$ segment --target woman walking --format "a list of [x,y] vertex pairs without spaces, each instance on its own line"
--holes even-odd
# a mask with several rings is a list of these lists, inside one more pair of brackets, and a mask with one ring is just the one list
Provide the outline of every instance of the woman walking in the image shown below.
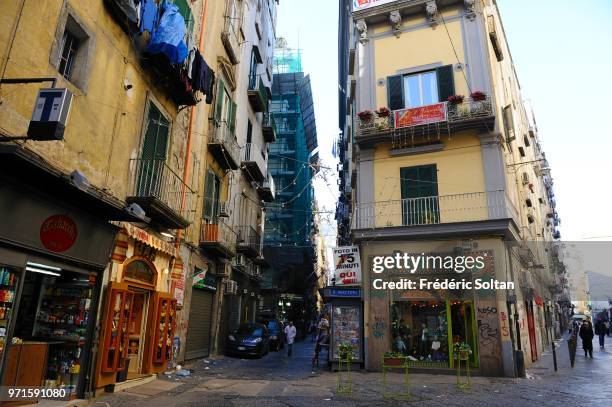
[[590,356],[590,358],[593,358],[593,346],[592,341],[594,337],[594,333],[593,328],[590,321],[586,320],[582,323],[579,331],[579,335],[582,341],[583,348],[585,353],[585,359],[587,356],[587,352]]

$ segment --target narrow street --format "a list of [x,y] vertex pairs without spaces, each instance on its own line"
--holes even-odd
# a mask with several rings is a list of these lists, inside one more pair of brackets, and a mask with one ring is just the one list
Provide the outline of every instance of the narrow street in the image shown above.
[[[371,406],[415,404],[429,406],[443,405],[450,406],[534,406],[609,406],[612,399],[612,387],[605,383],[606,378],[612,376],[612,351],[599,351],[596,340],[593,360],[585,359],[579,342],[575,367],[571,369],[566,340],[559,340],[557,352],[559,370],[555,373],[553,369],[552,352],[547,351],[538,362],[529,370],[527,379],[517,379],[472,377],[472,389],[462,390],[456,389],[456,376],[450,375],[410,374],[411,399],[407,401],[384,399],[381,394],[381,373],[352,373],[353,385],[353,394],[338,394],[337,389],[337,374],[325,371],[311,373],[310,358],[313,346],[307,339],[295,345],[293,358],[288,359],[285,352],[272,352],[260,360],[248,360],[223,357],[196,361],[185,367],[193,371],[189,377],[180,378],[173,375],[163,375],[154,382],[119,393],[100,397],[92,402],[97,406],[166,406],[170,405],[191,406],[309,406],[318,405],[341,406]],[[402,378],[401,374],[390,374],[387,380],[398,390]],[[612,348],[612,338],[608,338],[608,346]]]

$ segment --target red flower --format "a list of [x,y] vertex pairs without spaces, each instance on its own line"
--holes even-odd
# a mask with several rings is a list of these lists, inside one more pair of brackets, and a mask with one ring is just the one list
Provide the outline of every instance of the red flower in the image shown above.
[[454,104],[458,104],[463,103],[465,97],[463,96],[465,95],[451,95],[453,96],[449,96],[447,100],[448,102]]
[[372,117],[373,113],[373,112],[369,110],[365,110],[365,111],[360,112],[357,114],[360,119],[363,120],[368,120]]
[[486,99],[487,97],[487,96],[484,92],[478,91],[473,91],[470,96],[472,100],[477,101],[481,101]]
[[379,117],[387,117],[389,116],[391,112],[390,111],[387,107],[380,107],[378,111],[375,113],[377,113]]

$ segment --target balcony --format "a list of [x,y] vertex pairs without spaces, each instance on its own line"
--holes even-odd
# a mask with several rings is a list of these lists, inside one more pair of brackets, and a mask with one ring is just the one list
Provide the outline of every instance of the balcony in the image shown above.
[[211,254],[226,258],[232,258],[236,253],[236,232],[222,220],[218,219],[216,223],[207,223],[202,219],[200,244],[201,248]]
[[226,122],[215,123],[211,122],[208,142],[209,150],[215,159],[224,170],[235,170],[239,168],[240,147],[238,145],[233,132],[229,128]]
[[269,143],[274,143],[276,140],[276,127],[273,115],[269,113],[265,113],[262,124],[262,132],[264,140]]
[[452,103],[448,102],[408,109],[397,110],[386,116],[379,116],[375,112],[367,119],[358,119],[357,130],[355,140],[358,145],[367,147],[379,142],[390,142],[394,140],[401,140],[415,136],[428,137],[443,135],[450,135],[456,132],[473,129],[483,131],[493,131],[495,122],[495,116],[491,98],[487,96],[484,100],[475,100],[467,98],[461,103]]
[[221,35],[222,42],[229,58],[232,64],[237,65],[240,61],[240,57],[241,43],[239,37],[240,28],[239,23],[240,19],[233,16],[237,14],[236,7],[237,7],[234,0],[229,0],[227,6],[229,10],[224,17],[224,26]]
[[258,112],[262,112],[267,111],[268,107],[269,96],[268,91],[264,84],[262,79],[256,75],[252,75],[250,78],[248,92],[248,99],[253,111]]
[[441,196],[421,197],[361,204],[355,204],[355,215],[353,221],[353,230],[357,239],[367,238],[370,234],[388,238],[409,237],[461,234],[495,234],[500,233],[512,238],[518,237],[519,218],[518,212],[504,191],[489,191]]
[[153,222],[165,228],[172,229],[185,229],[191,222],[190,218],[194,207],[196,195],[183,181],[181,177],[168,166],[165,160],[155,159],[132,159],[130,165],[134,182],[132,190],[126,199],[127,204],[137,203],[145,211],[147,216],[151,218]]
[[251,181],[260,182],[264,180],[266,172],[266,162],[260,147],[254,143],[247,143],[245,146],[242,157],[241,167],[247,176]]
[[273,202],[276,197],[276,189],[274,179],[270,173],[268,172],[267,176],[257,190],[261,199],[266,202]]
[[236,251],[244,253],[251,258],[255,258],[259,256],[261,252],[261,235],[251,226],[237,226],[236,229]]

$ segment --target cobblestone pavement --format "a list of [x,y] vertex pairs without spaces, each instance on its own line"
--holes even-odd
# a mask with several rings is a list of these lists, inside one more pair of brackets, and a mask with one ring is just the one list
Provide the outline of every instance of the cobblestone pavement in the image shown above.
[[[311,372],[310,361],[313,345],[307,341],[296,344],[293,357],[288,358],[284,351],[271,353],[260,360],[247,360],[221,357],[197,361],[185,366],[193,371],[189,377],[180,378],[175,375],[163,375],[154,382],[118,393],[105,395],[92,401],[94,406],[254,406],[258,407],[277,406],[396,406],[403,405],[438,406],[612,406],[612,338],[607,338],[610,350],[599,351],[596,337],[594,359],[585,359],[579,343],[575,367],[571,369],[566,340],[557,341],[558,372],[554,372],[551,351],[545,352],[537,363],[529,370],[527,379],[492,378],[473,377],[471,390],[457,390],[455,375],[410,374],[410,396],[409,400],[386,399],[381,396],[381,373],[352,372],[353,390],[351,394],[340,394],[337,390],[337,374],[323,371]],[[399,390],[402,378],[401,374],[390,374],[388,381]]]

